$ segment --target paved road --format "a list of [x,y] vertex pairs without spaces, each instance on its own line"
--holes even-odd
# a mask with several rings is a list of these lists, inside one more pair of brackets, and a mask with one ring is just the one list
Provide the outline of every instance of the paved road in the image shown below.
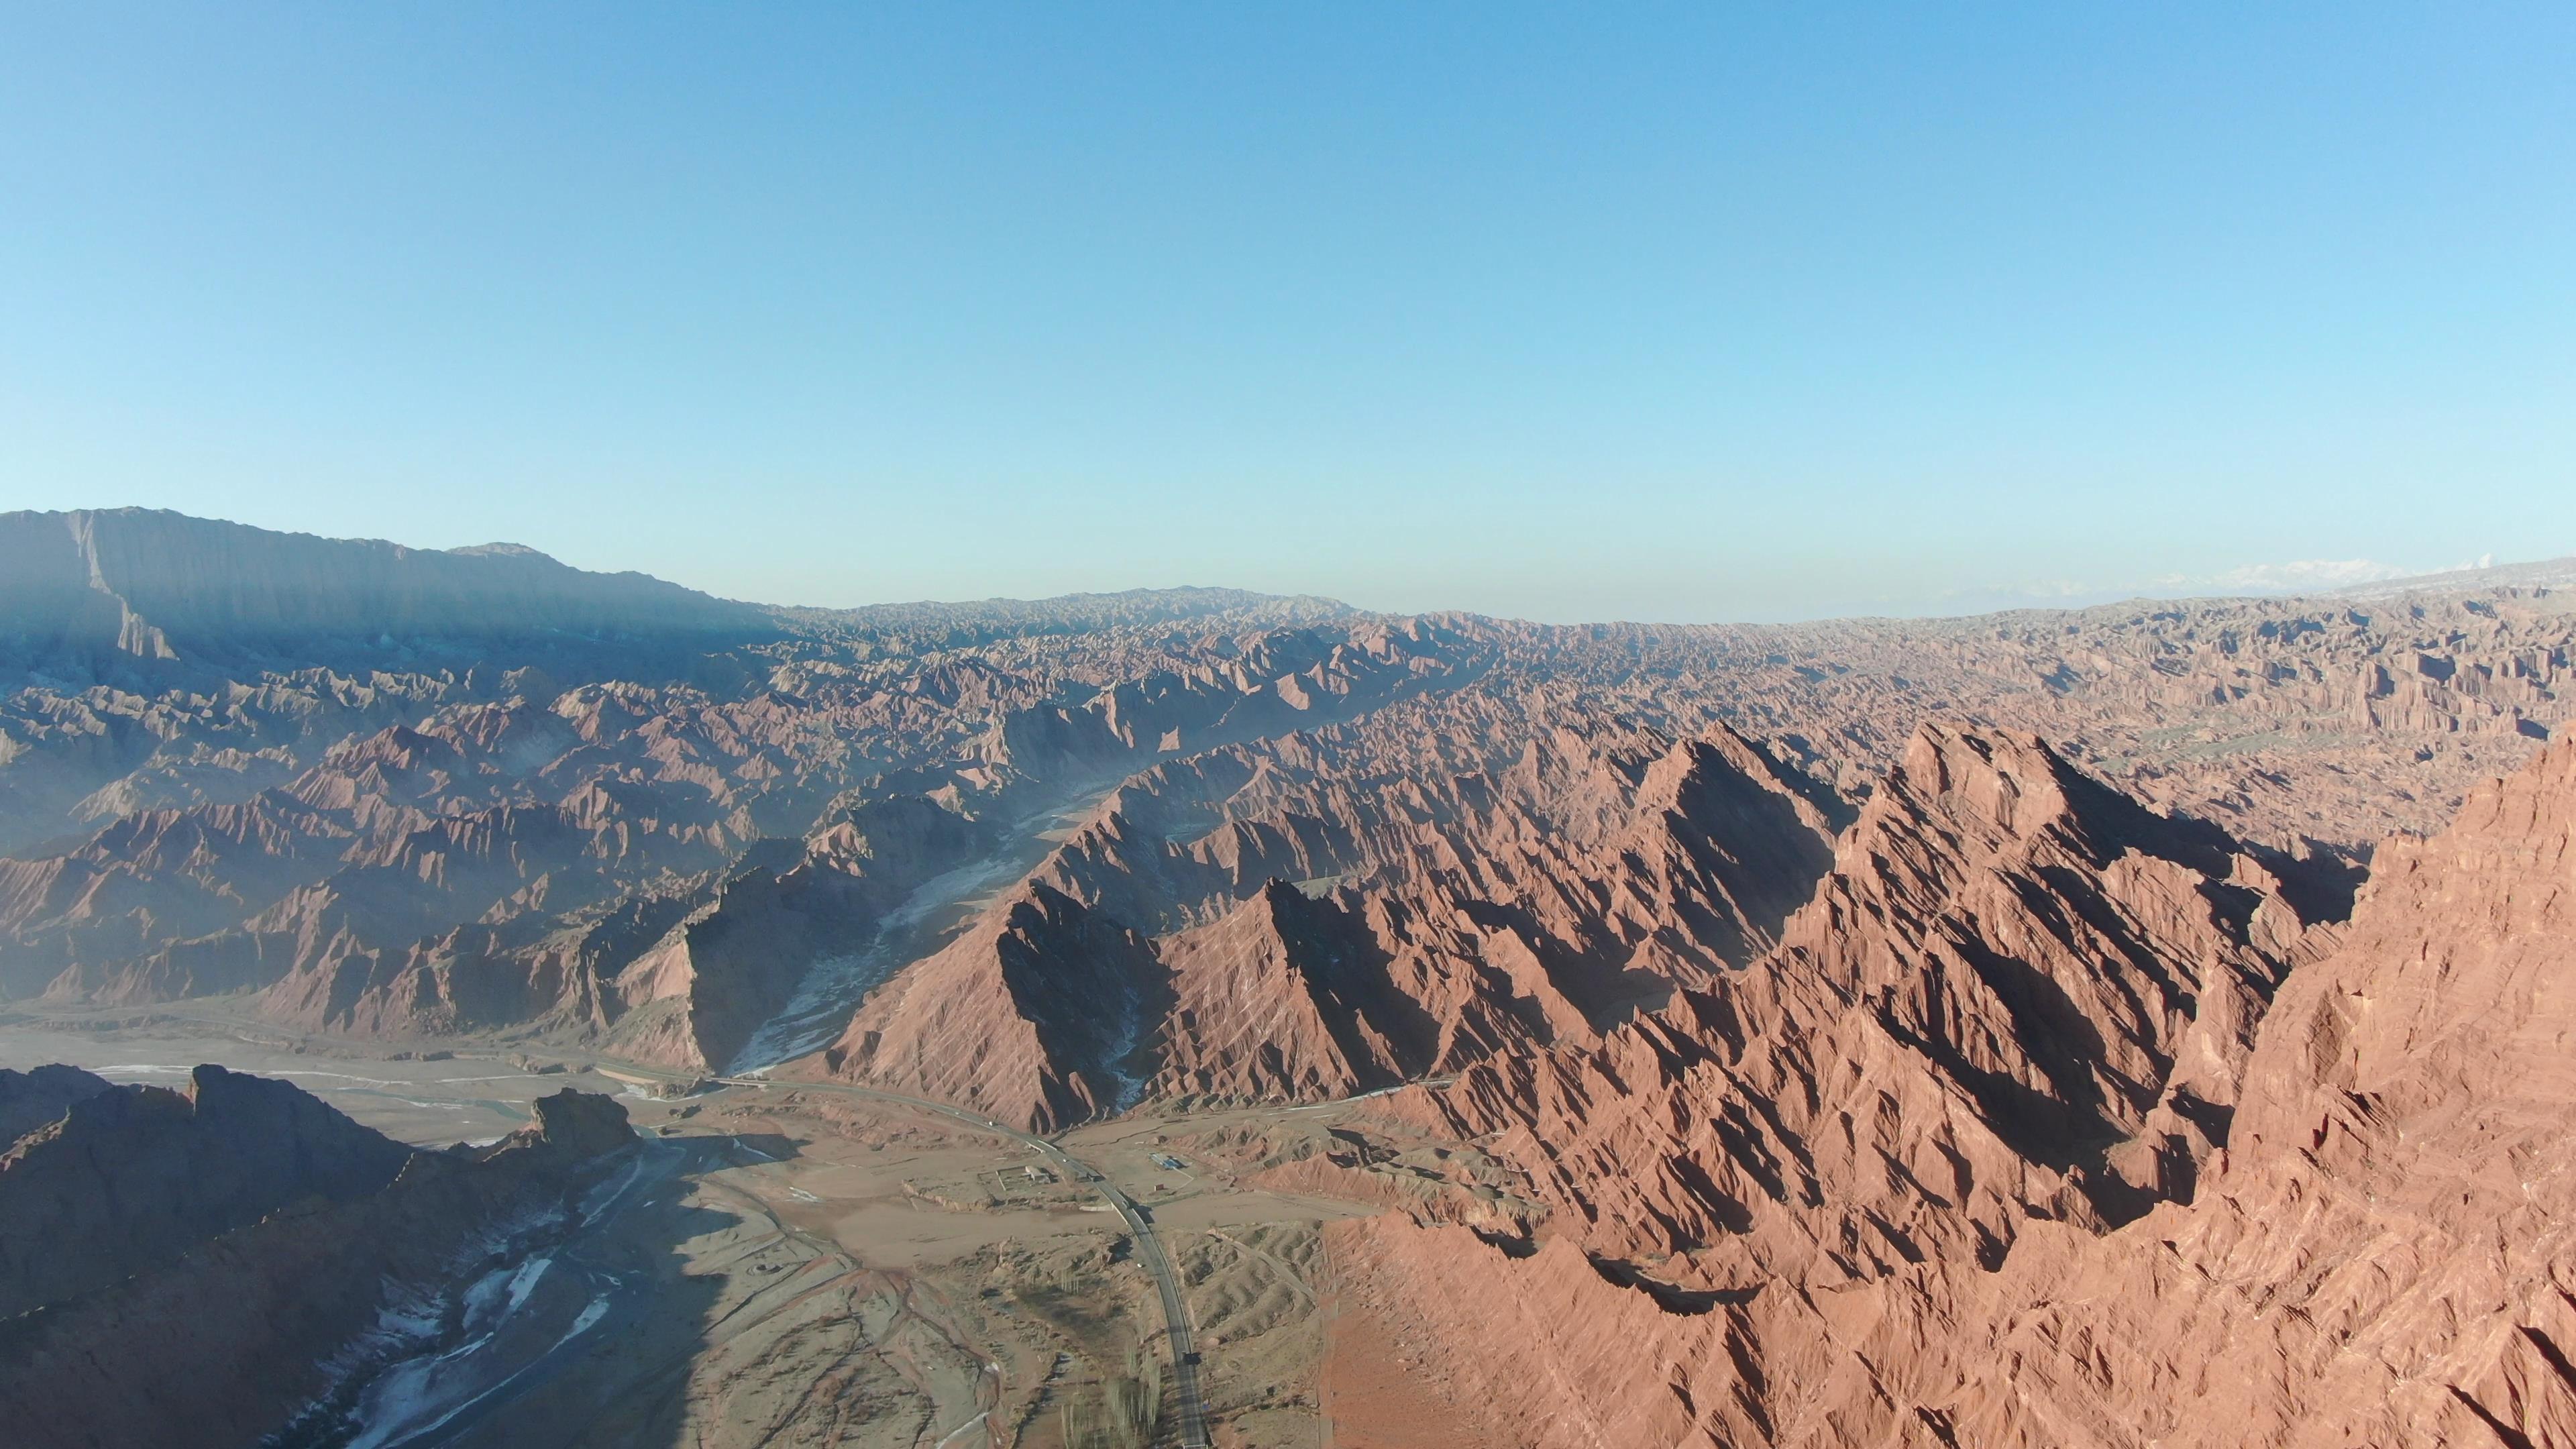
[[796,1081],[774,1081],[759,1077],[717,1077],[710,1080],[728,1086],[832,1093],[894,1104],[956,1120],[968,1126],[1021,1143],[1040,1154],[1066,1176],[1089,1185],[1115,1208],[1128,1227],[1139,1262],[1155,1277],[1162,1300],[1174,1367],[1183,1449],[1209,1449],[1196,1351],[1179,1279],[1144,1209],[1102,1174],[1066,1153],[1052,1140],[1013,1128],[964,1108],[905,1095],[849,1085]]

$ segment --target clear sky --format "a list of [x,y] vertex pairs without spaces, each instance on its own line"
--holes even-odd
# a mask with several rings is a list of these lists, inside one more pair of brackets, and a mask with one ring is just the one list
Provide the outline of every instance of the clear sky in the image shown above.
[[637,568],[735,597],[819,604],[1205,583],[1551,618],[1727,619],[1929,611],[2266,577],[2303,560],[2426,568],[2576,552],[2576,5],[2072,4],[2022,6],[1330,4],[12,5],[0,19],[0,508],[149,504],[276,527],[447,546],[507,538],[589,567]]

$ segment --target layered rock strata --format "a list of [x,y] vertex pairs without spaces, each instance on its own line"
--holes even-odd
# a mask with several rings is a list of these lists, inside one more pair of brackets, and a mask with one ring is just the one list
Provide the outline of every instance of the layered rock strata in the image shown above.
[[[1922,740],[1846,844],[1815,914],[1831,918],[1833,947],[1798,927],[1766,967],[1822,984],[1637,1030],[1627,1049],[1478,1075],[1403,1109],[1473,1128],[1509,1122],[1499,1145],[1560,1208],[1534,1242],[1381,1218],[1334,1229],[1333,1248],[1350,1293],[1436,1346],[1425,1369],[1496,1403],[1534,1444],[2075,1446],[2575,1443],[2565,1251],[2571,1078],[2560,1059],[2576,1006],[2563,990],[2576,866],[2576,749],[2559,745],[2518,776],[2483,787],[2441,836],[2391,842],[2349,928],[2297,938],[2281,896],[2207,854],[2207,838],[2159,841],[2061,776],[2052,787],[2025,753],[1995,750],[1982,770],[1939,738]],[[1932,804],[1943,856],[1990,855],[1983,884],[1872,839]],[[1828,1019],[1777,1029],[1820,1003]]]

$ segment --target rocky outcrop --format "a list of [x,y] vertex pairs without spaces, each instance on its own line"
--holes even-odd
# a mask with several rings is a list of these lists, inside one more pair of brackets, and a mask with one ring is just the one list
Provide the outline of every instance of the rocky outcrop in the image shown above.
[[474,1154],[478,1162],[509,1161],[523,1168],[582,1163],[611,1156],[635,1141],[625,1108],[612,1098],[564,1087],[531,1103],[535,1121]]
[[2036,1234],[1999,1276],[1979,1342],[1936,1407],[1966,1443],[2104,1446],[2395,1443],[2447,1446],[2576,1445],[2576,1273],[2576,1076],[2565,1051],[2576,1013],[2576,748],[2561,743],[2519,774],[2478,790],[2449,830],[2384,846],[2350,931],[2333,957],[2295,973],[2261,1032],[2223,1167],[2193,1205],[2162,1207],[2117,1235]]
[[[1680,988],[1703,986],[1764,950],[1825,868],[1841,802],[1729,729],[1692,741],[1556,730],[1478,773],[1433,774],[1387,749],[1412,729],[1455,740],[1459,721],[1413,709],[1365,729],[1259,756],[1221,808],[1222,821],[1187,847],[1166,842],[1154,879],[1201,882],[1161,915],[1191,920],[1250,884],[1263,904],[1169,938],[1180,1012],[1165,1028],[1165,1090],[1180,1095],[1318,1098],[1462,1065],[1510,1044],[1584,1040]],[[1320,904],[1299,908],[1278,876],[1258,886],[1263,871],[1306,877]],[[1091,891],[1117,902],[1095,872],[1075,872],[1077,840],[1063,865]]]
[[871,998],[821,1063],[832,1075],[971,1106],[997,1119],[1038,1131],[1050,1131],[1131,1104],[1140,1085],[1138,1049],[1146,1026],[1162,1011],[1157,965],[1147,940],[1055,890],[1036,884],[990,910],[947,947]]
[[[1587,1049],[1508,1057],[1472,1068],[1446,1090],[1413,1089],[1384,1110],[1488,1143],[1555,1212],[1534,1245],[1381,1221],[1345,1231],[1350,1268],[1457,1340],[1455,1368],[1527,1422],[1563,1425],[1546,1443],[1787,1443],[1870,1396],[1871,1363],[1837,1355],[1902,1304],[1937,1313],[1942,1274],[1977,1281],[2006,1261],[2036,1224],[2102,1233],[2163,1201],[2189,1201],[2227,1129],[2265,1006],[2306,945],[2307,925],[2262,860],[2204,825],[2156,816],[2074,769],[2034,737],[1934,726],[1923,730],[1835,848],[1834,869],[1773,950],[1745,971]],[[1584,1371],[1543,1373],[1479,1335],[1479,1322],[1558,1324],[1542,1337]],[[1477,1309],[1459,1284],[1503,1284],[1510,1314]]]
[[[1825,868],[1840,800],[1730,730],[1679,742],[1645,732],[1557,730],[1531,741],[1489,705],[1424,701],[1311,733],[1183,756],[1124,784],[1031,877],[1016,902],[873,997],[823,1066],[848,1078],[961,1100],[1050,1124],[1131,1100],[1137,1089],[1184,1098],[1321,1100],[1450,1069],[1513,1045],[1595,1040],[1601,1030],[1758,954]],[[1037,937],[1002,921],[1074,922],[1116,947],[1023,949]],[[1479,771],[1432,772],[1422,755],[1486,753]]]
[[480,1153],[411,1153],[391,1181],[338,1199],[314,1193],[195,1243],[186,1253],[0,1323],[0,1421],[10,1425],[11,1442],[37,1449],[108,1444],[256,1445],[296,1423],[327,1431],[335,1413],[389,1351],[434,1352],[461,1310],[467,1283],[508,1280],[578,1225],[581,1194],[620,1162],[633,1139],[620,1106],[608,1099],[567,1091],[537,1102],[538,1122]]
[[120,1086],[74,1099],[59,1120],[19,1139],[0,1161],[0,1318],[18,1314],[174,1261],[205,1241],[310,1197],[343,1202],[380,1191],[401,1171],[414,1152],[345,1117],[292,1084],[236,1074],[208,1064],[195,1069],[184,1091]]
[[[2157,817],[2075,770],[2034,737],[1938,726],[1925,729],[1836,848],[1834,870],[1761,962],[1593,1049],[1498,1060],[1400,1106],[1466,1136],[1518,1132],[1522,1159],[1549,1194],[1620,1254],[1674,1251],[1743,1236],[1779,1216],[1783,1252],[1822,1251],[1858,1273],[1928,1250],[1926,1234],[1967,1256],[1999,1254],[2030,1215],[2117,1222],[2159,1196],[2188,1196],[2193,1166],[2217,1145],[2262,1008],[2298,950],[2305,924],[2262,862],[2203,825]],[[1827,1204],[1865,1184],[1869,1202]]]
[[113,1084],[87,1071],[65,1065],[40,1065],[24,1072],[0,1068],[0,1143],[13,1144],[26,1134],[61,1121],[72,1103],[110,1091]]
[[1218,920],[1172,937],[1160,950],[1173,998],[1153,1087],[1158,1094],[1181,1098],[1321,1100],[1391,1086],[1428,1070],[1436,1059],[1438,1026],[1420,1004],[1397,989],[1377,941],[1363,921],[1328,900],[1313,900],[1283,881],[1272,880],[1258,895]]
[[[2191,1112],[2213,1145],[2189,1176],[2120,1177],[2148,1206],[2122,1223],[2084,1174],[2028,1155],[2030,1123],[2068,1123],[2071,1102],[2098,1102],[2089,1131],[2118,1125],[2117,1092],[2064,1089],[2080,1075],[2060,1062],[2039,1111],[2001,1112],[1962,1067],[2014,1077],[2012,1032],[1989,1020],[1986,1065],[1948,1061],[1898,995],[1850,999],[1917,1063],[1902,1075],[1828,1031],[1812,1038],[1821,1113],[1787,1093],[1754,1095],[1746,1055],[1723,1046],[1638,1093],[1598,1070],[1572,1074],[1601,1108],[1579,1121],[1520,1115],[1522,1140],[1502,1149],[1540,1167],[1619,1122],[1632,1142],[1717,1137],[1744,1177],[1765,1161],[1787,1191],[1711,1232],[1639,1195],[1553,1178],[1561,1211],[1535,1246],[1379,1218],[1333,1230],[1349,1297],[1438,1346],[1430,1370],[1508,1410],[1538,1444],[2064,1446],[2576,1443],[2566,1251],[2570,1075],[2559,1058],[2576,1004],[2561,988],[2576,867],[2576,751],[2560,745],[2521,775],[2482,789],[2441,837],[2391,843],[2349,929],[2314,938],[2331,953],[2295,967],[2242,1054],[2222,1042],[2171,1051],[2167,1081],[2233,1082],[2232,1113]],[[1889,796],[1947,777],[1944,830],[1983,822],[2023,835],[2048,788],[2021,769],[1956,772],[1957,752],[1935,741]],[[2081,1012],[2052,1035],[2101,1047],[2098,1065],[2146,1048],[2135,1006],[2077,992]],[[1948,1081],[1948,1119],[1922,1122],[1907,1079]],[[2139,966],[2164,972],[2192,959],[2168,935]],[[1843,869],[1834,883],[1855,906],[1884,908]],[[1682,1241],[1678,1256],[1622,1251],[1652,1238]],[[1923,976],[1947,978],[1946,950],[1915,959]],[[1490,1085],[1479,1105],[1439,1104],[1449,1116],[1502,1107]],[[1834,1225],[1802,1242],[1780,1229],[1787,1222]],[[2008,1218],[1975,1208],[2001,1182]],[[2162,1131],[2149,1107],[2129,1144]],[[1685,1154],[1712,1186],[1715,1154]],[[2098,1158],[2105,1174],[2123,1169],[2117,1144]],[[1661,1104],[1631,1113],[1622,1092]]]

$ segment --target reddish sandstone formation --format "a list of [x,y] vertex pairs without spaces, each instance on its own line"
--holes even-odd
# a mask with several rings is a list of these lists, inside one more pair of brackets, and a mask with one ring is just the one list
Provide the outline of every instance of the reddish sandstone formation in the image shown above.
[[[2064,1446],[2576,1443],[2576,1376],[2567,1371],[2570,1101],[2564,1046],[2576,1001],[2563,987],[2576,882],[2576,748],[2560,746],[2523,774],[2482,790],[2443,836],[2395,845],[2334,954],[2294,970],[2248,1055],[2224,1010],[2183,1014],[2148,1032],[2138,993],[2070,992],[2080,1011],[2051,1035],[2101,1045],[2079,1063],[2031,1058],[2036,1040],[1965,1001],[1935,1016],[1926,991],[1833,992],[1867,1028],[1806,1030],[1808,1073],[1785,1072],[1754,1011],[1702,1016],[1706,1029],[1747,1021],[1744,1050],[1667,1033],[1663,1051],[1554,1062],[1516,1092],[1499,1081],[1419,1112],[1516,1116],[1517,1148],[1567,1210],[1533,1251],[1383,1218],[1334,1229],[1335,1256],[1353,1290],[1434,1349],[1428,1370],[1507,1409],[1532,1444]],[[2103,812],[2062,776],[2054,792],[2024,768],[1961,769],[1955,740],[1913,751],[1880,826],[1938,800],[1936,834],[1968,842],[2101,829]],[[2003,896],[1972,888],[1945,892],[1933,932],[1885,929],[1892,896],[1866,884],[1935,879],[1885,849],[1856,854],[1865,819],[1816,913],[1846,902],[1843,960],[1886,949],[1881,979],[1953,980],[1971,917],[1988,933]],[[2163,1060],[2168,1083],[2234,1088],[2235,1111],[2181,1110],[2199,1139],[2112,1086]],[[1666,1165],[1637,1190],[1556,1169],[1614,1135]],[[2139,887],[2180,883],[2150,857],[2127,877],[2094,852],[2106,904],[2134,922]],[[2033,1133],[2043,1123],[2099,1133],[2137,1128],[2062,1172]],[[2197,1181],[2138,1173],[2121,1148],[2162,1132],[2174,1166],[2214,1139]],[[2258,941],[2205,935],[2195,996],[2242,968]],[[2078,970],[2060,938],[2047,954],[2050,979],[2100,987],[2121,979],[2113,959]],[[2186,969],[2176,936],[2156,930],[2137,977]],[[1797,926],[1776,962],[1844,974]],[[2234,911],[2201,871],[2212,923],[2258,925],[2274,901]],[[2116,1228],[2114,1180],[2153,1205]],[[1782,1193],[1728,1197],[1766,1162]],[[2071,869],[2055,847],[2006,854]],[[1997,1075],[2046,1100],[1996,1095]],[[1638,1249],[1658,1238],[1684,1251],[1662,1260]],[[1733,1200],[1746,1216],[1683,1211]],[[1581,1092],[1591,1112],[1548,1115]]]
[[[1135,1082],[1170,1096],[1318,1100],[1455,1068],[1507,1047],[1598,1039],[1599,1031],[1759,953],[1825,867],[1837,799],[1731,731],[1681,742],[1639,732],[1556,730],[1532,741],[1501,710],[1421,704],[1351,725],[1188,757],[1128,782],[1036,872],[1022,898],[872,998],[824,1066],[851,1078],[1005,1110],[1017,1120],[1063,1123],[1072,1104],[1097,1112]],[[1075,921],[1107,947],[1043,947],[1028,921]],[[1476,772],[1427,769],[1426,749],[1483,765]]]
[[[1522,1259],[1453,1230],[1426,1236],[1383,1222],[1344,1246],[1432,1308],[1473,1313],[1454,1285],[1499,1279],[1537,1297],[1528,1312],[1572,1327],[1567,1305],[1595,1296],[1611,1319],[1592,1349],[1625,1367],[1566,1376],[1568,1384],[1669,1383],[1657,1394],[1564,1397],[1524,1366],[1499,1361],[1491,1392],[1513,1396],[1525,1417],[1593,1426],[1556,1442],[1769,1442],[1809,1414],[1850,1413],[1869,1376],[1824,1352],[1949,1264],[1975,1275],[2000,1264],[2032,1222],[2064,1221],[2095,1229],[2132,1218],[2158,1198],[2187,1198],[2233,1103],[2256,1022],[2296,950],[2304,925],[2265,867],[2209,828],[2155,816],[2074,770],[2033,737],[1932,727],[1920,735],[1837,847],[1833,873],[1763,961],[1592,1049],[1501,1060],[1473,1069],[1445,1092],[1407,1094],[1388,1109],[1470,1136],[1501,1133],[1491,1150],[1527,1170],[1533,1194],[1558,1206],[1547,1247]],[[1643,1341],[1657,1352],[1623,1358],[1617,1345]],[[1672,1335],[1639,1334],[1670,1318]]]
[[1626,1251],[1669,1251],[1749,1229],[1783,1211],[1804,1223],[1829,1185],[1890,1179],[1818,1245],[1852,1271],[1920,1254],[1925,1231],[1972,1254],[2000,1252],[2030,1211],[2089,1220],[2131,1217],[2153,1196],[2188,1196],[2191,1164],[2211,1148],[2205,1124],[2224,1116],[2262,1009],[2304,927],[2264,866],[2206,827],[2157,817],[2080,774],[2031,737],[1931,727],[1920,736],[1836,849],[1835,869],[1769,957],[1598,1048],[1496,1062],[1394,1110],[1435,1116],[1463,1135],[1520,1131],[1536,1181]]
[[[632,577],[587,575],[509,550],[440,555],[146,515],[9,515],[0,528],[44,626],[0,641],[0,995],[120,1005],[222,995],[297,1031],[385,1038],[512,1034],[699,1070],[734,1065],[824,965],[900,945],[853,980],[905,975],[946,941],[880,936],[917,886],[969,860],[1021,858],[1051,813],[1107,803],[1006,898],[1043,885],[1155,948],[1107,1002],[1146,1004],[1116,1068],[1173,1097],[1321,1097],[1545,1046],[1583,1046],[1764,954],[1824,870],[1828,838],[1931,718],[2035,731],[2100,779],[2309,864],[2354,867],[2389,826],[2437,823],[2470,780],[2516,762],[2575,717],[2576,611],[2547,574],[2499,573],[2369,598],[2161,603],[1944,621],[1846,621],[1784,627],[1542,626],[1453,615],[1388,620],[1330,604],[1205,590],[836,612],[747,610]],[[2111,1105],[2040,1093],[2123,1132],[2140,1065],[2118,1041],[2102,1064],[2066,1063]],[[1029,1063],[1003,1095],[1034,1103],[1047,1073],[1108,1101],[1108,1061]],[[854,855],[835,840],[866,813],[918,806],[969,832],[858,829],[882,847]],[[2164,1121],[2107,1171],[2127,1182],[2167,1170],[2165,1138],[2207,1133]],[[1239,914],[1277,881],[1329,908]],[[1071,1041],[1092,1028],[1019,1004],[1018,1018]],[[1999,1062],[2000,1083],[2052,1066]]]
[[[3,515],[0,592],[31,623],[0,646],[0,998],[112,1006],[222,995],[297,1031],[391,1037],[511,1033],[701,1072],[863,1004],[818,1069],[1056,1127],[1150,1096],[1308,1101],[1457,1075],[1377,1105],[1415,1129],[1475,1136],[1518,1176],[1418,1173],[1353,1140],[1259,1168],[1274,1186],[1351,1192],[1402,1211],[1335,1234],[1364,1333],[1443,1378],[1428,1397],[1543,1444],[2570,1443],[2562,1147],[2568,748],[2474,801],[2440,840],[2383,846],[2361,919],[2338,926],[2379,837],[2447,819],[2472,782],[2521,762],[2576,721],[2576,605],[2555,575],[2507,572],[2340,599],[2158,603],[1956,620],[1701,628],[1369,617],[1327,602],[1201,590],[837,612],[751,609],[501,549],[432,554],[139,515]],[[159,1263],[177,1242],[226,1243],[205,1274],[88,1290],[21,1342],[91,1388],[145,1376],[242,1379],[323,1339],[240,1327],[309,1296],[336,1325],[369,1304],[384,1231],[441,1235],[497,1202],[447,1158],[414,1159],[415,1208],[294,1211],[339,1229],[221,1228],[313,1176],[250,1145],[186,1173],[176,1101],[0,1080],[0,1108],[35,1130],[12,1188],[54,1234],[100,1233]],[[244,1341],[168,1367],[163,1334],[201,1315]],[[39,1374],[0,1421],[59,1412]],[[60,1268],[22,1252],[8,1264],[31,1296]],[[248,1434],[258,1405],[199,1405]]]
[[1156,969],[1145,940],[1059,892],[1039,884],[995,907],[950,945],[871,999],[824,1059],[826,1069],[839,1076],[969,1105],[1008,1123],[1048,1131],[1127,1104],[1140,1025],[1157,1005],[1146,997]]
[[2454,826],[2428,841],[2401,839],[2385,848],[2349,935],[2331,959],[2296,973],[2263,1029],[2222,1171],[2189,1210],[2166,1206],[2109,1238],[2035,1233],[1996,1284],[1982,1352],[1964,1356],[1961,1387],[1942,1408],[1966,1443],[2096,1446],[2397,1443],[2445,1446],[2576,1445],[2576,1068],[2566,1046],[2576,1031],[2576,744],[2555,746],[2521,774],[2476,791]]
[[1393,1085],[1428,1068],[1435,1057],[1437,1024],[1419,1004],[1394,989],[1376,940],[1362,922],[1329,901],[1314,900],[1275,878],[1256,896],[1218,920],[1170,938],[1161,953],[1174,996],[1156,1087],[1176,1096],[1253,1096],[1322,1099]]

